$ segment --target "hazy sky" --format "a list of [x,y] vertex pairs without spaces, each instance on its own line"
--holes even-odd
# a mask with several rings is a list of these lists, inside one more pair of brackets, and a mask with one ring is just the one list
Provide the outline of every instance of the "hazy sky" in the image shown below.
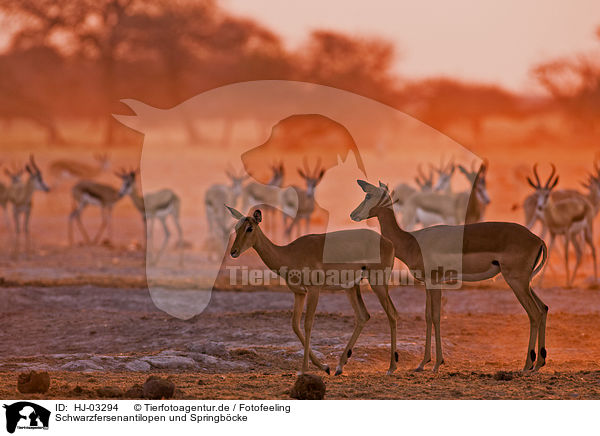
[[445,75],[470,80],[499,83],[513,90],[531,93],[540,91],[528,72],[533,65],[555,57],[571,55],[576,52],[596,50],[600,53],[600,44],[595,35],[595,29],[600,26],[600,0],[437,0],[405,1],[383,0],[304,0],[295,2],[276,0],[222,0],[222,6],[237,15],[252,17],[281,35],[289,47],[294,48],[303,42],[311,30],[323,28],[364,35],[378,35],[396,43],[398,55],[397,71],[404,76],[414,77]]

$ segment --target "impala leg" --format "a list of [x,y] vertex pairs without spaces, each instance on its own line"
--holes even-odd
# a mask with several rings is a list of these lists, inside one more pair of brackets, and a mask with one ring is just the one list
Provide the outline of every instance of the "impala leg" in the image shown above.
[[575,251],[576,257],[576,263],[571,278],[570,285],[572,284],[576,277],[576,275],[581,263],[583,253],[581,245],[579,240],[578,239],[577,235],[572,235],[572,240]]
[[565,254],[564,252],[565,259],[566,281],[566,288],[570,287],[571,279],[570,281],[569,262],[569,250],[570,236],[568,232],[564,235],[565,240],[564,244],[564,248]]
[[433,368],[433,372],[437,372],[439,368],[444,362],[442,351],[442,347],[441,328],[440,324],[441,322],[441,296],[442,294],[441,289],[431,289],[431,308],[433,324],[435,332],[436,342],[436,358],[435,363]]
[[107,211],[107,233],[108,241],[111,242],[112,240],[113,235],[112,232],[112,207],[109,207]]
[[373,290],[387,315],[390,328],[391,344],[391,349],[390,366],[387,373],[389,376],[396,370],[398,357],[397,350],[397,312],[389,296],[387,284],[385,285],[370,283]]
[[153,264],[157,264],[160,258],[164,252],[168,244],[168,242],[170,238],[170,232],[166,223],[166,218],[159,218],[163,227],[164,233],[164,238],[160,248],[158,252],[153,260]]
[[177,245],[179,249],[179,262],[180,266],[183,266],[184,260],[184,247],[183,234],[181,226],[179,222],[179,216],[174,214],[173,216],[173,220],[178,234],[178,240]]
[[530,323],[530,335],[526,362],[523,371],[532,370],[536,356],[534,349],[538,332],[542,319],[542,311],[533,296],[528,282],[530,278],[513,277],[504,275],[505,280],[509,285],[517,298],[527,313]]
[[11,228],[10,224],[10,220],[9,213],[6,206],[7,205],[3,206],[3,212],[5,223],[5,227],[7,232],[9,232]]
[[147,237],[147,244],[146,242],[148,261],[151,265],[154,264],[153,256],[154,250],[154,228],[155,220],[153,216],[152,215],[149,219],[149,231]]
[[[306,299],[306,294],[294,293],[294,305],[292,319],[292,327],[294,332],[300,341],[304,348],[305,342],[304,335],[300,327],[300,323],[304,306],[304,303]],[[330,370],[329,366],[321,363],[311,350],[309,354],[311,360],[315,365],[328,374],[330,374]]]
[[532,289],[530,287],[530,291],[540,310],[542,314],[541,320],[539,325],[538,340],[538,358],[536,362],[534,370],[538,370],[545,365],[547,353],[545,346],[545,338],[546,322],[547,318],[548,308]]
[[19,214],[17,208],[13,204],[13,215],[15,227],[15,235],[13,247],[13,254],[12,256],[15,261],[18,257],[18,254],[20,250],[19,243],[20,245],[20,234],[21,232],[19,218]]
[[101,237],[105,230],[107,226],[108,219],[107,218],[107,210],[106,208],[102,208],[102,220],[101,225],[96,235],[93,240],[93,244],[98,244],[100,241]]
[[307,374],[309,367],[310,343],[311,335],[316,309],[318,303],[319,295],[319,291],[314,289],[309,289],[307,295],[307,302],[305,318],[304,324],[305,334],[304,355],[302,367],[300,374]]
[[24,222],[23,229],[24,227],[25,244],[25,248],[26,256],[29,257],[31,252],[31,238],[29,228],[30,217],[31,211],[31,207],[30,207],[25,211],[24,218]]
[[431,294],[429,290],[426,290],[426,304],[425,308],[426,330],[426,340],[423,360],[415,370],[418,372],[423,371],[425,365],[431,361],[431,344],[432,322],[431,299]]
[[597,274],[597,261],[596,252],[593,240],[593,228],[594,227],[590,226],[585,229],[584,234],[584,238],[586,243],[590,248],[592,254],[593,262],[594,276],[594,280],[596,283],[598,279]]
[[345,349],[340,357],[338,365],[336,369],[335,375],[341,375],[344,367],[352,353],[352,350],[365,324],[371,318],[364,304],[360,291],[360,285],[357,285],[352,288],[345,290],[355,314],[355,327],[352,335]]
[[546,265],[544,267],[541,273],[538,285],[538,287],[542,288],[542,286],[546,271],[549,267],[550,263],[551,255],[554,245],[555,241],[555,235],[551,232],[550,239],[550,243],[548,247],[548,252]]

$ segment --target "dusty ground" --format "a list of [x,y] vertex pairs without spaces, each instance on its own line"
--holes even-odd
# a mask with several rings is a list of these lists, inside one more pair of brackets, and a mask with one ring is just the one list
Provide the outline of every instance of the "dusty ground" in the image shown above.
[[[292,295],[288,292],[258,289],[254,292],[214,291],[207,311],[185,322],[156,309],[147,290],[143,288],[143,255],[134,249],[101,247],[90,250],[81,247],[62,251],[41,250],[30,260],[17,264],[4,260],[2,272],[10,278],[0,290],[0,327],[3,349],[0,359],[0,398],[22,398],[16,390],[17,373],[29,369],[46,369],[52,374],[51,390],[42,398],[97,398],[96,389],[103,386],[127,387],[144,381],[151,373],[171,376],[178,388],[178,398],[286,398],[301,362],[301,347],[290,326]],[[540,398],[587,399],[600,398],[600,341],[595,334],[600,306],[598,290],[549,288],[538,291],[550,308],[547,337],[548,363],[539,374],[519,374],[525,359],[529,320],[511,292],[500,283],[486,283],[481,287],[447,292],[442,327],[446,363],[439,374],[413,372],[422,355],[425,323],[423,316],[424,292],[419,288],[394,288],[391,293],[400,314],[398,324],[399,370],[392,376],[384,375],[388,365],[389,333],[387,321],[372,292],[365,291],[365,302],[372,315],[358,342],[342,377],[325,376],[329,398],[447,399],[460,398]],[[352,309],[343,294],[326,293],[321,296],[313,336],[314,347],[333,369],[353,329]],[[69,267],[78,268],[73,259],[85,260],[87,256],[95,260],[87,270],[68,276]],[[39,280],[49,270],[53,271],[54,281]],[[95,284],[69,283],[69,276]],[[13,283],[20,276],[22,283]]]

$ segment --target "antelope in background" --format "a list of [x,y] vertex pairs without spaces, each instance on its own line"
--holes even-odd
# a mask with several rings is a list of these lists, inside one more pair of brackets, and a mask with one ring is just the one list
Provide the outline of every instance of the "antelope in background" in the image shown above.
[[452,160],[447,163],[446,165],[441,162],[439,167],[432,167],[434,171],[438,174],[437,182],[433,188],[433,191],[448,194],[452,193],[451,183],[452,177],[455,171],[456,167]]
[[[551,255],[556,236],[560,235],[564,236],[564,248],[566,279],[566,286],[570,288],[580,265],[583,252],[577,236],[581,234],[591,251],[594,265],[594,279],[597,283],[597,264],[596,253],[593,241],[593,222],[595,215],[595,209],[586,196],[574,190],[553,191],[559,181],[559,177],[556,173],[556,167],[551,163],[552,171],[545,184],[541,183],[537,169],[537,162],[533,167],[535,182],[528,176],[527,181],[534,188],[537,201],[537,212],[543,214],[543,222],[550,233],[550,242],[548,250],[548,258]],[[569,246],[572,241],[575,250],[576,263],[571,277],[569,270]],[[545,270],[541,276],[539,285],[542,286]]]
[[[431,360],[431,329],[434,325],[436,340],[436,359],[433,370],[437,371],[443,362],[440,324],[441,310],[441,284],[453,281],[480,281],[492,278],[501,273],[528,315],[530,322],[529,342],[524,370],[537,370],[544,366],[546,358],[545,331],[548,308],[531,288],[531,280],[543,267],[547,259],[547,249],[544,241],[519,224],[502,222],[489,222],[452,226],[444,225],[430,227],[412,232],[404,231],[398,224],[392,208],[392,200],[387,186],[381,183],[377,186],[358,179],[358,184],[366,194],[364,199],[350,215],[355,222],[375,217],[379,220],[382,235],[393,243],[396,257],[406,265],[416,279],[425,283],[426,291],[426,337],[424,358],[416,370],[421,371]],[[433,272],[441,269],[448,272],[438,279],[433,277]],[[457,264],[462,266],[459,274],[452,274],[452,268]],[[538,361],[534,349],[537,339],[538,345]]]
[[217,253],[228,244],[231,219],[222,205],[227,204],[236,206],[243,189],[243,182],[250,176],[243,170],[236,174],[231,167],[224,171],[231,182],[231,186],[227,186],[222,184],[216,184],[209,187],[205,194],[204,205],[208,226],[209,244],[215,241],[217,246],[213,247]]
[[[450,180],[447,176],[453,174],[455,165],[451,163],[442,170],[435,170],[444,175],[444,183],[437,183],[434,189],[441,187],[445,191],[419,192],[409,197],[405,202],[402,212],[402,227],[407,230],[412,230],[417,223],[421,223],[425,228],[437,224],[459,225],[466,222],[470,223],[481,220],[486,207],[489,202],[486,185],[487,164],[483,163],[476,176],[471,190],[457,193],[449,192]],[[467,171],[469,179],[471,173]]]
[[[116,189],[109,185],[103,184],[88,180],[82,180],[75,185],[72,189],[73,209],[69,216],[68,225],[68,236],[70,245],[74,245],[73,224],[75,220],[86,244],[98,244],[105,230],[108,229],[108,242],[110,243],[112,236],[112,211],[114,206],[122,197]],[[89,205],[101,208],[102,221],[101,225],[92,242],[81,220],[81,215],[83,211]]]
[[[394,208],[397,213],[403,213],[403,208],[407,199],[420,191],[405,183],[399,183],[391,193],[394,204]],[[430,165],[429,174],[425,174],[422,168],[422,164],[420,162],[417,167],[417,175],[414,180],[421,192],[429,192],[433,190],[434,177],[433,166]]]
[[[470,171],[461,165],[458,166],[459,169],[468,180],[472,187],[471,194],[463,193],[459,193],[459,206],[462,211],[466,209],[465,224],[468,224],[482,221],[484,217],[486,209],[490,202],[486,180],[488,165],[487,159],[480,166],[479,170],[475,169],[474,162],[471,166]],[[464,203],[465,199],[467,202],[466,206]]]
[[10,231],[10,226],[9,211],[7,210],[10,199],[11,191],[21,184],[21,177],[24,171],[24,170],[13,167],[12,171],[5,167],[5,173],[8,177],[10,181],[10,185],[6,185],[0,182],[0,207],[2,207],[5,220],[5,226],[7,231]]
[[13,256],[16,260],[20,250],[20,243],[21,227],[20,218],[23,217],[23,227],[25,238],[27,256],[31,251],[31,239],[29,227],[30,216],[32,209],[32,198],[35,191],[37,190],[45,192],[49,192],[50,188],[46,184],[43,179],[42,174],[34,159],[32,154],[29,161],[25,168],[29,176],[28,179],[24,184],[20,179],[21,172],[13,173],[11,186],[9,188],[8,200],[13,204],[13,211],[15,238]]
[[[255,210],[251,216],[245,216],[233,208],[227,207],[231,214],[237,221],[235,228],[235,239],[230,251],[231,257],[236,258],[250,248],[254,249],[268,268],[283,278],[294,295],[294,303],[292,319],[293,330],[304,347],[304,357],[300,374],[308,372],[309,358],[319,368],[329,374],[329,367],[319,361],[310,348],[310,342],[313,323],[321,289],[345,291],[355,313],[355,324],[354,331],[340,358],[335,374],[340,375],[364,326],[370,317],[362,299],[360,288],[361,279],[366,278],[387,315],[390,327],[391,341],[391,354],[388,374],[392,374],[396,369],[398,358],[396,347],[397,313],[388,291],[388,282],[394,261],[394,249],[390,241],[373,231],[367,229],[339,231],[330,233],[305,235],[284,246],[275,245],[260,229],[262,215],[260,210]],[[305,270],[320,272],[353,272],[350,282],[335,281],[320,285],[302,282],[294,273]],[[326,237],[335,240],[334,247],[339,253],[347,262],[323,263]],[[306,300],[306,310],[303,335],[299,325]],[[375,261],[366,247],[377,248],[376,256],[379,260]],[[378,281],[377,274],[384,279]]]
[[61,159],[52,162],[49,167],[49,171],[54,179],[63,179],[67,178],[84,179],[93,179],[110,168],[110,162],[108,154],[95,153],[93,157],[96,162],[95,166],[87,163],[69,159]]
[[242,210],[247,211],[254,206],[260,205],[265,211],[266,221],[270,226],[271,231],[274,230],[275,221],[274,217],[278,209],[272,205],[280,205],[282,192],[281,188],[283,184],[284,174],[284,167],[282,162],[276,165],[271,165],[272,174],[272,178],[266,185],[252,181],[243,187],[242,200]]
[[[292,230],[296,227],[298,236],[302,234],[300,226],[302,220],[306,221],[305,234],[308,234],[310,229],[310,220],[315,208],[315,200],[314,195],[316,187],[321,180],[325,172],[321,167],[321,159],[318,157],[315,169],[311,171],[308,165],[306,157],[303,160],[304,169],[298,169],[298,174],[305,180],[306,186],[306,191],[296,186],[291,186],[295,192],[285,191],[282,196],[282,209],[284,213],[284,223],[285,233],[288,239],[291,238]],[[293,217],[289,226],[286,229],[287,217]]]
[[[179,221],[181,202],[179,197],[170,189],[165,189],[142,196],[138,191],[136,184],[136,171],[122,172],[115,174],[122,179],[122,186],[118,195],[121,196],[129,195],[136,209],[141,213],[144,224],[144,240],[148,236],[149,261],[150,265],[156,265],[167,247],[170,237],[170,233],[166,221],[169,216],[173,218],[178,234],[178,240],[177,245],[180,249],[180,255],[179,264],[183,265],[183,235],[181,226]],[[157,218],[160,221],[163,227],[165,235],[161,246],[156,255],[153,255],[154,239],[154,223]]]

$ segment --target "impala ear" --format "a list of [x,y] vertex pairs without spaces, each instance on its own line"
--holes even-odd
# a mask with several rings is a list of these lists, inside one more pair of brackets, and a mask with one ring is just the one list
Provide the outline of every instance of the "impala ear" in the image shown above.
[[255,219],[257,223],[260,223],[262,220],[262,213],[260,209],[256,209],[253,214],[253,218]]
[[559,180],[559,176],[556,176],[556,178],[554,182],[549,188],[551,190],[553,190],[556,186],[557,185]]
[[537,190],[538,188],[533,182],[530,178],[531,177],[527,177],[527,180],[530,185],[535,189]]
[[379,183],[379,187],[382,188],[388,192],[389,192],[389,187],[385,184],[383,184],[380,180]]
[[225,205],[225,206],[229,211],[233,217],[239,220],[240,219],[244,218],[244,215],[240,212],[235,209]]
[[372,191],[373,189],[377,189],[377,187],[363,180],[357,180],[358,185],[360,186],[363,191],[367,193]]

